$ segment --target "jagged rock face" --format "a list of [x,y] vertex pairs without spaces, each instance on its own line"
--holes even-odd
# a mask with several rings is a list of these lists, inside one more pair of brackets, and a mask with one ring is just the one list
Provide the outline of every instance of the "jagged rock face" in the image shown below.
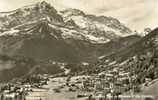
[[54,7],[53,7],[49,4],[45,2],[42,2],[32,5],[17,9],[17,10],[9,12],[6,12],[0,13],[0,24],[1,22],[0,26],[3,28],[11,28],[21,24],[30,22],[37,21],[43,19],[48,19],[53,23],[62,23],[63,21],[62,17],[59,15],[58,14]]
[[132,31],[116,19],[111,17],[102,16],[88,15],[81,11],[76,9],[67,9],[63,11],[61,11],[61,15],[63,16],[65,22],[66,21],[73,20],[77,26],[78,26],[85,31],[87,31],[87,34],[91,34],[96,37],[98,38],[101,37],[105,37],[103,38],[112,40],[123,36],[127,36],[132,34]]
[[129,28],[125,26],[118,20],[112,17],[100,16],[88,15],[86,16],[92,20],[96,21],[105,25],[110,28],[117,30],[121,33],[123,34],[121,35],[130,35],[132,32]]

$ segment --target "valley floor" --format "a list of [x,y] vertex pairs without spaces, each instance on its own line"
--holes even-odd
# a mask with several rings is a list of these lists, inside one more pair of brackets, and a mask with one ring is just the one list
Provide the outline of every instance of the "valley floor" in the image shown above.
[[[61,87],[62,85],[66,83],[66,77],[62,77],[58,78],[51,78],[48,82],[48,84],[43,86],[43,88],[39,89],[40,88],[36,89],[38,88],[33,88],[33,92],[29,92],[29,95],[26,96],[26,100],[84,100],[88,99],[88,96],[81,98],[77,98],[77,95],[81,93],[83,94],[83,91],[81,92],[78,91],[72,92],[69,91],[68,87],[62,87],[64,88],[60,89],[60,92],[55,92],[54,89],[58,88],[56,87]],[[134,94],[135,98],[133,96],[133,99],[130,96],[132,95],[129,93],[123,95],[120,95],[121,99],[122,98],[121,100],[146,100],[145,98],[151,97],[151,98],[155,97],[154,98],[158,95],[158,89],[157,91],[158,84],[158,80],[153,81],[150,85],[151,86],[146,87],[143,87],[142,92],[138,93],[139,94]],[[85,94],[89,95],[92,93],[85,92]],[[152,100],[156,100],[154,99],[149,99]]]
[[26,100],[85,100],[85,98],[77,98],[78,92],[68,92],[68,88],[64,88],[60,90],[60,93],[56,93],[52,90],[62,85],[66,82],[65,78],[53,78],[55,79],[50,79],[50,82],[49,80],[48,85],[43,86],[43,89],[33,89],[33,92],[29,92],[29,95],[26,96]]

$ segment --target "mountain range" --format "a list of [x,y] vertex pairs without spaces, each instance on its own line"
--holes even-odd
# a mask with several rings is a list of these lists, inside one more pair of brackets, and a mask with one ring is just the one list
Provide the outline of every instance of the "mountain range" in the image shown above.
[[[0,57],[0,61],[5,64],[0,65],[0,75],[8,75],[8,79],[12,79],[12,77],[17,77],[22,76],[29,72],[32,69],[36,68],[37,66],[41,66],[41,62],[44,62],[40,68],[44,68],[48,71],[53,71],[54,67],[50,67],[52,62],[72,63],[75,64],[86,62],[92,64],[98,64],[106,66],[108,61],[108,63],[114,62],[121,63],[128,60],[132,57],[139,55],[153,48],[149,41],[157,36],[157,29],[153,31],[144,37],[138,35],[118,20],[116,18],[104,16],[99,16],[87,14],[80,10],[76,9],[66,9],[62,11],[57,11],[53,6],[46,2],[42,1],[35,4],[30,5],[17,9],[13,11],[5,12],[0,12],[0,55],[3,57]],[[25,66],[27,70],[22,70]],[[17,73],[23,71],[26,73]],[[13,75],[10,78],[10,72]],[[5,79],[1,76],[0,79]],[[33,63],[30,65],[26,63]],[[7,66],[9,61],[9,67]],[[44,64],[47,62],[49,62],[48,64]],[[22,60],[18,60],[21,58]]]
[[[119,45],[124,45],[124,47],[134,42],[140,38],[139,36],[133,34],[133,32],[116,19],[111,17],[101,16],[89,15],[79,10],[75,9],[67,9],[63,11],[58,11],[52,6],[48,2],[43,1],[36,4],[31,5],[23,7],[13,11],[7,12],[0,12],[0,25],[1,29],[0,38],[0,54],[4,54],[12,56],[15,55],[28,57],[43,60],[52,60],[64,62],[82,62],[84,61],[89,62],[93,62],[97,60],[100,56],[108,54],[115,51],[115,50],[120,49]],[[107,44],[114,45],[119,44],[116,48],[113,46],[111,51],[111,47],[106,47]],[[122,41],[126,41],[126,43],[120,42]],[[130,38],[128,39],[122,39],[124,38]]]

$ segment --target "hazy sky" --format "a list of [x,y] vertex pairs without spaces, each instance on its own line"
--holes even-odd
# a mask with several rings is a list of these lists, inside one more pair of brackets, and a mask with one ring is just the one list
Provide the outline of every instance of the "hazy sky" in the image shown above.
[[[112,16],[118,18],[119,20],[127,25],[133,29],[141,30],[145,27],[154,27],[158,26],[158,17],[157,19],[158,13],[158,0],[45,0],[49,2],[50,2],[53,6],[59,10],[63,9],[64,8],[77,8],[82,10],[86,12],[87,13],[101,15]],[[0,0],[0,11],[5,11],[15,9],[21,7],[25,5],[29,5],[37,2],[42,0]]]

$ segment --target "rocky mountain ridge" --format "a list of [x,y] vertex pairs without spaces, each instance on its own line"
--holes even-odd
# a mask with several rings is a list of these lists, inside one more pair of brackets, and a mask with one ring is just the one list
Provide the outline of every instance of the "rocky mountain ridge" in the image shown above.
[[[121,23],[116,19],[111,17],[101,16],[89,15],[79,10],[75,9],[69,9],[59,12],[52,6],[48,3],[44,1],[32,5],[23,7],[13,11],[8,12],[4,12],[0,13],[0,30],[2,33],[7,30],[12,31],[13,33],[14,28],[27,23],[38,22],[38,21],[46,19],[47,20],[51,23],[50,24],[60,25],[62,26],[71,28],[80,32],[76,35],[84,35],[84,37],[89,38],[91,42],[96,43],[105,43],[111,40],[117,39],[121,37],[132,35],[133,35],[132,31]],[[62,31],[69,31],[64,29],[63,29]],[[74,32],[69,32],[72,33]],[[72,34],[75,35],[77,34]]]

